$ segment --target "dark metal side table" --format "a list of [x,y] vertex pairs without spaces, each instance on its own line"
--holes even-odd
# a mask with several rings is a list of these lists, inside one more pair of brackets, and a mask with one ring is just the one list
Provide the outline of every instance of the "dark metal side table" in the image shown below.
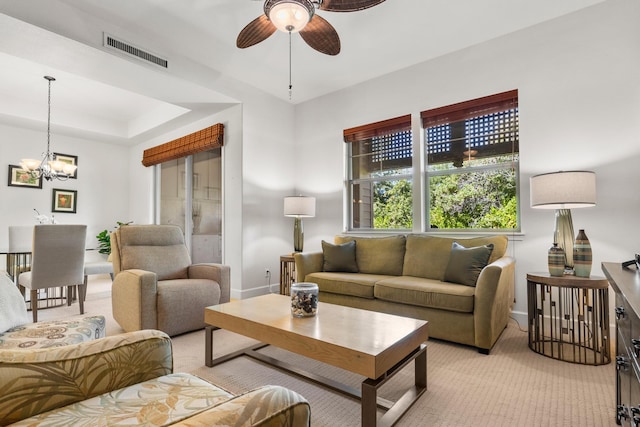
[[559,277],[551,276],[547,273],[528,273],[527,278],[528,312],[528,347],[535,352],[551,358],[574,363],[593,365],[609,364],[611,360],[608,291],[609,284],[606,278],[594,276],[584,278],[568,275]]

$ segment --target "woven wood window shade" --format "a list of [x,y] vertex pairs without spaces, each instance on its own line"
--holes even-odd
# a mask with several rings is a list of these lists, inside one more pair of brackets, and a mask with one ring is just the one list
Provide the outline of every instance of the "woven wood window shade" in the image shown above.
[[461,121],[518,107],[518,90],[513,90],[476,99],[421,112],[421,116],[423,127],[426,128],[442,124]]
[[515,155],[519,150],[518,101],[518,94],[517,90],[505,92],[430,110],[421,112],[421,117],[426,136],[428,164],[451,163],[457,167],[462,167],[465,160],[469,160],[504,155]]
[[145,150],[143,154],[142,164],[147,167],[184,157],[197,153],[221,147],[223,147],[224,125],[220,123],[193,133],[163,144]]
[[411,115],[406,115],[378,122],[352,128],[343,130],[343,135],[345,143],[351,143],[388,135],[398,132],[411,130]]

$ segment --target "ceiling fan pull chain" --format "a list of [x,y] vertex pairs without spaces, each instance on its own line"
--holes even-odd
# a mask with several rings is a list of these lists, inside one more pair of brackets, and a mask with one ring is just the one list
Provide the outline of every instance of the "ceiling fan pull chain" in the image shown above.
[[292,46],[291,48],[292,43],[292,39],[291,35],[292,35],[291,31],[289,31],[289,100],[293,99],[292,98],[292,69],[292,64],[291,66],[292,60],[292,53],[291,55]]

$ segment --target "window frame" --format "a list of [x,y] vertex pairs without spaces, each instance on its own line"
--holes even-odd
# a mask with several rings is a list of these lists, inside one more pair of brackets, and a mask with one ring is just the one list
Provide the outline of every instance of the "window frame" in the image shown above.
[[[343,130],[343,137],[346,147],[344,151],[345,166],[344,193],[344,231],[348,233],[392,233],[415,232],[438,234],[512,234],[521,231],[521,184],[519,165],[520,161],[519,142],[519,126],[520,118],[518,106],[518,89],[512,90],[420,112],[414,115],[415,120],[413,124],[411,114]],[[513,139],[511,152],[486,156],[490,158],[502,155],[511,156],[511,160],[494,165],[477,165],[461,173],[482,172],[490,170],[512,169],[515,180],[516,214],[516,228],[472,228],[464,229],[460,228],[432,229],[430,223],[431,204],[430,195],[430,178],[434,176],[460,174],[459,168],[437,171],[429,171],[429,147],[427,146],[428,126],[445,124],[505,111],[516,108],[515,129],[516,134]],[[372,195],[372,209],[371,228],[354,227],[354,185],[362,183],[375,183],[380,181],[405,179],[411,183],[412,197],[412,229],[386,228],[374,228],[373,205],[373,192]],[[411,169],[405,174],[375,177],[370,176],[354,179],[352,143],[391,133],[399,123],[411,132],[412,150]]]
[[[423,215],[423,231],[427,233],[506,233],[521,232],[521,219],[520,181],[519,166],[520,157],[519,148],[519,123],[518,90],[504,92],[421,112],[422,142],[421,140],[423,158],[421,159],[423,167],[422,179],[423,189],[422,195],[425,209]],[[443,229],[431,228],[431,211],[430,178],[434,176],[455,175],[480,172],[503,170],[512,168],[515,180],[516,214],[516,227],[499,229],[485,228],[449,228]],[[509,132],[516,132],[511,141],[511,153],[502,153],[506,156],[511,155],[511,160],[493,165],[474,165],[462,168],[453,168],[441,170],[430,170],[428,139],[428,128],[450,124],[463,122],[481,117],[515,109],[515,128]],[[486,158],[494,158],[500,155],[499,153]]]
[[[371,184],[371,188],[378,182],[405,179],[411,183],[412,193],[412,198],[415,197],[415,189],[414,174],[416,157],[414,151],[414,138],[411,126],[411,114],[343,130],[343,137],[346,147],[346,161],[344,189],[347,215],[345,229],[352,232],[383,232],[387,231],[402,232],[411,231],[405,228],[379,229],[374,228],[373,203],[373,191],[371,206],[371,227],[355,227],[355,214],[354,210],[355,198],[354,185]],[[368,155],[360,153],[354,156],[353,151],[354,144],[363,143],[378,138],[386,137],[403,132],[409,132],[411,156],[410,161],[411,165],[405,173],[391,175],[371,176],[362,177],[354,178],[354,159]],[[412,223],[415,223],[415,215],[412,209]]]

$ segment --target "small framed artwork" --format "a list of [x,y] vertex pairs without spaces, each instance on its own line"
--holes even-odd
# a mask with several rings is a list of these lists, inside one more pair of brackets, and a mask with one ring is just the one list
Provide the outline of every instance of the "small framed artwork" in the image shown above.
[[[76,156],[54,152],[54,159],[66,163],[77,166],[78,164],[78,157]],[[77,179],[77,168],[71,176],[70,174],[70,178]]]
[[77,190],[52,189],[52,212],[67,213],[76,213],[77,201]]
[[42,177],[36,177],[26,170],[23,169],[19,166],[13,165],[9,165],[8,172],[9,170],[8,179],[8,185],[12,186],[30,188],[35,188],[42,189]]

